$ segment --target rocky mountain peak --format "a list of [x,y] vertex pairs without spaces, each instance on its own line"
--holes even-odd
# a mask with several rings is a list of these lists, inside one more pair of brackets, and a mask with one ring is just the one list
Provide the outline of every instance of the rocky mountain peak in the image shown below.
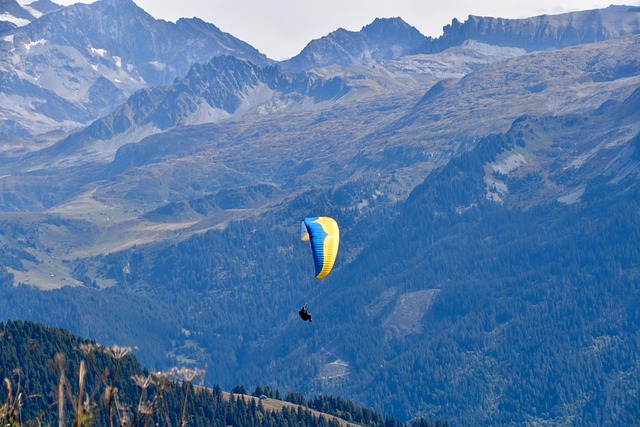
[[95,3],[94,10],[108,11],[120,16],[132,16],[138,18],[142,17],[145,19],[154,18],[141,8],[132,0],[102,0]]
[[413,39],[423,41],[424,37],[418,30],[407,23],[399,17],[395,17],[393,18],[376,18],[372,23],[362,27],[361,32],[372,39],[386,37],[399,40],[409,40]]
[[[155,19],[130,0],[104,0],[89,4],[78,3],[58,10],[48,14],[32,24],[23,34],[34,40],[43,38],[49,42],[73,47],[79,50],[85,50],[87,46],[108,50],[121,56],[128,56],[127,51],[137,45],[142,46],[147,44],[141,33],[155,31]],[[134,33],[136,37],[130,36]]]
[[370,24],[365,26],[359,31],[355,32],[339,29],[322,38],[311,41],[299,55],[281,63],[283,67],[290,71],[299,71],[322,67],[334,64],[344,67],[359,65],[369,66],[383,60],[396,59],[409,53],[427,40],[418,30],[408,24],[400,18],[378,18]]
[[60,5],[49,0],[38,0],[31,3],[26,7],[29,9],[35,10],[43,14],[46,14],[57,10],[64,7]]
[[[311,105],[343,96],[350,88],[340,78],[324,79],[312,73],[288,73],[278,66],[259,66],[245,59],[225,55],[215,57],[205,64],[194,64],[183,78],[179,78],[171,85],[143,89],[133,94],[125,103],[87,127],[71,135],[54,145],[46,153],[61,156],[80,152],[89,153],[88,158],[110,159],[123,142],[134,143],[137,139],[180,126],[217,123],[231,116],[237,117],[249,114],[263,116],[300,105]],[[110,140],[108,146],[103,143]]]
[[556,15],[543,15],[522,19],[508,19],[470,15],[466,21],[462,22],[454,18],[451,23],[443,28],[443,35],[436,39],[430,39],[417,51],[421,53],[431,53],[440,52],[454,46],[459,46],[469,39],[497,46],[517,47],[532,51],[566,47],[581,44],[597,42],[629,34],[640,34],[640,8],[629,6],[611,6],[607,8],[567,13]]
[[[7,79],[30,89],[20,91],[5,113],[19,123],[20,132],[39,134],[55,129],[67,130],[84,125],[111,111],[136,91],[144,87],[170,84],[177,78],[183,77],[194,63],[206,63],[216,55],[232,55],[249,59],[254,63],[264,66],[273,62],[250,45],[197,18],[180,20],[175,23],[155,19],[130,0],[105,0],[87,4],[79,3],[64,8],[45,0],[25,7],[30,10],[42,9],[38,18],[22,19],[20,27],[14,23],[0,24],[0,32],[12,31],[11,37],[4,37],[0,43],[0,68],[8,71]],[[48,105],[73,105],[73,117],[63,123]],[[13,0],[6,0],[0,6],[26,12]],[[7,93],[0,87],[0,93]]]

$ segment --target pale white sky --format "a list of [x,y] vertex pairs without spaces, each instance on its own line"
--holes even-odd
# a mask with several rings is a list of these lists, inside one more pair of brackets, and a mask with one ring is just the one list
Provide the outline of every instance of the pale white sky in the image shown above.
[[[133,0],[137,5],[156,18],[175,22],[180,17],[197,17],[215,25],[224,31],[250,44],[272,59],[281,60],[297,55],[308,43],[340,28],[357,31],[377,18],[400,17],[425,35],[435,37],[442,35],[442,27],[450,23],[453,18],[463,21],[470,15],[510,18],[518,18],[606,7],[611,4],[611,0],[537,0],[533,1],[511,0],[338,0]],[[621,0],[618,4],[640,6],[640,0]],[[59,4],[67,5],[80,2],[79,0],[53,0]],[[24,4],[33,0],[18,0]],[[92,3],[92,0],[82,0],[83,3]]]

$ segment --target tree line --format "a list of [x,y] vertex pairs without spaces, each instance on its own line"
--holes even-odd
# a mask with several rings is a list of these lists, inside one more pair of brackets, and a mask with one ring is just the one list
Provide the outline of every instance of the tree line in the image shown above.
[[[243,386],[236,386],[231,394],[224,393],[220,386],[204,388],[198,384],[204,372],[186,367],[162,372],[150,372],[142,367],[132,354],[133,348],[115,346],[103,347],[93,341],[79,338],[62,329],[49,327],[34,322],[10,321],[0,323],[0,374],[4,380],[0,395],[0,421],[11,426],[60,425],[155,426],[230,426],[273,427],[286,425],[304,427],[339,427],[338,421],[328,415],[334,415],[363,426],[382,427],[403,427],[404,424],[370,410],[360,408],[341,398],[326,397],[308,404],[292,397],[297,393],[288,393],[286,401],[297,400],[298,407],[284,407],[280,410],[266,410],[260,397],[280,398],[280,392],[257,386],[254,395],[258,399],[248,399]],[[435,427],[428,420],[418,420],[415,425],[421,427]],[[308,409],[315,409],[328,414],[317,416]]]

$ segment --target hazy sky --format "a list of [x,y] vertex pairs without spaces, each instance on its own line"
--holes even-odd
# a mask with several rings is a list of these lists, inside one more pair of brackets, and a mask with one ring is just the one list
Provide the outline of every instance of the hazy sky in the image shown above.
[[[538,0],[534,1],[510,0],[325,0],[318,1],[304,0],[134,0],[137,5],[156,18],[174,21],[181,17],[197,17],[215,25],[224,31],[250,44],[269,57],[276,60],[287,59],[298,54],[311,40],[319,38],[339,28],[355,31],[372,22],[376,18],[400,17],[425,35],[436,37],[442,35],[442,27],[450,23],[454,17],[463,22],[470,15],[516,18],[606,7],[611,4],[611,0],[598,1],[594,0]],[[616,4],[640,6],[640,0],[623,0]],[[57,3],[67,5],[79,2],[79,0],[53,0]],[[20,0],[21,3],[29,3],[33,0]],[[93,0],[84,0],[84,4]]]

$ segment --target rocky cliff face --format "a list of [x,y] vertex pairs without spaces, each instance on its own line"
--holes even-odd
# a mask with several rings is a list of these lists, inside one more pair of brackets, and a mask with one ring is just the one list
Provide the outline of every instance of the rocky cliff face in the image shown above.
[[399,18],[377,19],[372,23],[364,27],[358,32],[353,32],[342,29],[337,30],[322,38],[309,43],[299,55],[286,61],[282,62],[282,66],[291,71],[307,70],[334,64],[344,67],[356,65],[370,66],[382,60],[397,59],[405,55],[427,40],[419,31]]
[[138,142],[145,137],[177,126],[219,122],[233,115],[239,116],[250,114],[259,116],[288,109],[297,106],[303,108],[325,101],[339,98],[349,91],[348,85],[339,78],[325,79],[310,73],[287,73],[278,66],[260,67],[247,60],[243,60],[230,56],[219,56],[204,64],[195,64],[183,79],[178,79],[171,85],[143,89],[133,94],[127,101],[112,112],[97,120],[87,127],[69,136],[46,151],[47,155],[76,155],[81,152],[91,154],[84,160],[97,157],[110,159],[122,144]]
[[[0,67],[3,71],[5,81],[20,81],[19,86],[32,87],[28,92],[4,92],[4,96],[11,96],[12,103],[0,106],[4,119],[1,124],[6,138],[16,135],[12,123],[18,124],[23,134],[41,134],[54,130],[75,128],[110,112],[137,90],[149,86],[169,84],[177,77],[183,77],[194,63],[205,63],[215,56],[224,54],[247,58],[257,64],[265,65],[273,63],[254,48],[215,27],[198,19],[182,19],[174,23],[154,19],[130,0],[106,0],[89,4],[77,4],[56,10],[50,2],[36,5],[43,10],[54,10],[31,22],[27,19],[0,38]],[[51,105],[72,104],[73,108],[61,114],[68,116],[64,121],[49,112]],[[16,3],[13,8],[28,13]]]
[[191,65],[196,62],[206,62],[214,56],[224,54],[233,54],[247,58],[258,64],[270,63],[265,56],[247,44],[224,33],[213,25],[195,18],[178,20],[175,24],[155,19],[130,0],[105,0],[88,5],[78,4],[65,8],[57,13],[49,14],[25,28],[21,32],[14,35],[14,43],[32,43],[38,40],[45,40],[49,43],[72,48],[84,55],[89,54],[97,55],[128,68],[131,74],[136,75],[150,85],[157,85],[171,83],[175,77],[184,75]]
[[507,19],[488,17],[470,16],[464,23],[454,19],[451,24],[444,27],[444,34],[436,39],[430,39],[419,48],[417,52],[426,53],[440,52],[453,46],[458,46],[467,40],[474,40],[493,45],[523,48],[530,51],[558,48],[601,41],[625,35],[640,33],[640,8],[628,6],[610,6],[609,8],[554,15],[544,15],[523,19]]
[[243,60],[230,56],[214,57],[208,64],[195,64],[183,79],[179,79],[172,85],[155,89],[149,99],[159,99],[157,103],[148,106],[149,114],[138,120],[138,124],[150,124],[159,129],[165,129],[182,124],[193,124],[215,122],[217,117],[221,118],[238,113],[246,113],[261,107],[267,108],[284,109],[289,104],[309,98],[314,102],[340,97],[349,89],[338,79],[326,81],[313,74],[288,74],[276,66],[260,67],[247,60]]

